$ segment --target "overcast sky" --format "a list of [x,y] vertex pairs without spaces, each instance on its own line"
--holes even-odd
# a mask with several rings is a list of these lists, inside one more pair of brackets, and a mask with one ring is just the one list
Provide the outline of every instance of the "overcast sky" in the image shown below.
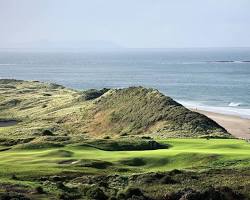
[[13,47],[36,47],[40,45],[43,47],[57,46],[67,47],[76,46],[79,44],[90,46],[94,43],[95,45],[108,46],[118,46],[132,48],[168,48],[191,47],[250,47],[250,0],[0,0],[0,48]]

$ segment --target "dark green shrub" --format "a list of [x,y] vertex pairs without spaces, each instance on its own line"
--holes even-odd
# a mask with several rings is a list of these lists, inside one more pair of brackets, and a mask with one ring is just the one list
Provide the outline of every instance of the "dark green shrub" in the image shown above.
[[125,159],[120,161],[120,163],[125,165],[132,166],[141,166],[146,165],[146,162],[141,158],[134,158],[130,159]]
[[160,183],[163,184],[174,184],[179,183],[171,177],[172,176],[166,175],[160,179]]
[[52,131],[48,129],[44,129],[46,130],[42,130],[41,135],[44,136],[53,136],[54,135]]
[[45,142],[41,141],[42,142],[33,142],[22,144],[20,144],[14,147],[17,149],[39,149],[54,148],[63,147],[64,145],[62,144],[50,142],[46,142],[45,140]]
[[110,89],[104,88],[102,90],[90,89],[86,91],[83,92],[82,98],[87,101],[88,100],[92,100],[97,98],[101,96],[109,90]]
[[14,174],[11,176],[11,179],[16,180],[18,180],[17,176]]
[[35,189],[38,194],[42,194],[45,193],[42,187],[40,186],[36,187]]
[[148,150],[163,149],[168,148],[168,145],[166,144],[161,144],[153,140],[149,140],[133,139],[129,139],[104,140],[95,140],[89,141],[81,145],[85,145],[97,148],[98,149],[109,151],[124,151],[143,150]]
[[118,191],[117,198],[117,199],[121,200],[125,200],[129,199],[134,200],[149,200],[149,198],[147,198],[139,188],[133,187],[129,187],[124,190],[119,192]]
[[86,197],[90,200],[107,200],[108,198],[104,192],[103,191],[103,190],[98,187],[95,186],[91,187],[91,188],[87,190],[86,195]]
[[96,160],[86,159],[87,160],[82,160],[76,164],[76,166],[85,167],[89,167],[99,169],[105,169],[113,165],[111,162],[108,162],[100,160]]
[[1,193],[0,191],[0,200],[29,200],[31,199],[22,194],[14,192],[7,192]]
[[52,94],[46,93],[44,93],[43,96],[52,96]]

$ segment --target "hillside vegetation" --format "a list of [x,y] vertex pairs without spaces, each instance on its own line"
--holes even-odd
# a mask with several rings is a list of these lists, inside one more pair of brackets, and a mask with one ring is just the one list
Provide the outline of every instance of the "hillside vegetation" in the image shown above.
[[222,127],[212,120],[205,116],[189,110],[169,97],[165,96],[156,90],[139,87],[133,87],[122,89],[92,89],[84,91],[69,89],[57,84],[44,83],[35,81],[27,81],[0,79],[0,199],[58,199],[67,200],[71,199],[102,200],[191,200],[242,200],[250,198],[250,146],[247,141],[235,139]]
[[[109,137],[113,138],[133,136],[149,136],[155,138],[182,137],[202,137],[206,136],[227,137],[231,136],[220,126],[215,122],[203,115],[190,111],[169,97],[165,96],[158,91],[153,89],[148,89],[141,87],[134,87],[122,89],[109,89],[80,91],[72,90],[56,84],[43,83],[35,81],[28,81],[10,80],[2,79],[0,82],[0,114],[1,126],[0,131],[1,137],[19,138],[19,142],[25,142],[23,138],[46,137],[60,137],[59,140],[78,140],[81,138],[98,138]],[[11,126],[5,126],[2,124],[9,122],[17,121]]]
[[99,140],[94,142],[70,144],[62,146],[49,146],[38,149],[33,147],[19,145],[18,147],[11,149],[3,149],[0,155],[0,200],[1,198],[1,190],[9,192],[8,196],[15,195],[21,195],[31,199],[86,199],[90,200],[111,199],[117,200],[128,199],[134,195],[132,199],[153,200],[191,200],[195,199],[206,200],[242,200],[250,198],[250,145],[246,141],[234,139],[170,139],[156,141],[169,147],[156,150],[142,150],[124,151],[123,147],[127,145],[129,141],[110,141],[106,143]]
[[[126,89],[113,90],[108,93],[96,103],[95,110],[96,108],[95,115],[93,122],[97,122],[101,130],[100,131],[104,133],[111,133],[124,135],[129,134],[151,134],[152,136],[167,137],[188,137],[208,135],[226,135],[226,131],[215,122],[203,115],[189,110],[169,97],[165,96],[158,91],[153,89],[148,89],[141,87],[131,87]],[[108,120],[103,120],[104,118]]]

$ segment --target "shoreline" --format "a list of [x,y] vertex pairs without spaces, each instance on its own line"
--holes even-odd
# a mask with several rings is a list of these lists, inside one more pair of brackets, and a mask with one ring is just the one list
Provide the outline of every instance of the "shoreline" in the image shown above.
[[211,106],[198,104],[200,103],[198,102],[184,101],[180,100],[176,100],[176,101],[189,109],[194,110],[198,110],[205,111],[213,113],[216,113],[224,115],[234,116],[245,119],[249,119],[250,121],[250,108],[243,108],[236,106]]
[[250,139],[250,119],[243,118],[239,116],[224,114],[198,109],[188,108],[191,110],[195,112],[197,112],[206,116],[210,118],[226,129],[226,130],[234,136],[238,138],[245,139]]

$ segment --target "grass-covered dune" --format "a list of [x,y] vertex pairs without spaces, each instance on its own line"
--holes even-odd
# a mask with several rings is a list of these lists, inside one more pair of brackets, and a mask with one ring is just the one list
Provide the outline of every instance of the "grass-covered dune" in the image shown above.
[[[158,91],[153,89],[148,89],[141,87],[131,87],[128,88],[111,91],[98,100],[95,107],[96,110],[93,122],[99,125],[100,129],[99,131],[106,133],[110,132],[116,134],[117,132],[123,135],[131,134],[146,133],[160,137],[191,137],[209,135],[227,136],[225,129],[220,126],[215,122],[203,115],[189,110],[169,97],[162,94]],[[110,121],[101,120],[104,118]]]
[[[56,84],[52,84],[33,81],[27,81],[0,79],[0,127],[0,133],[2,137],[30,138],[42,136],[62,136],[92,138],[136,136],[148,136],[157,138],[180,137],[202,137],[206,136],[225,137],[231,136],[224,129],[212,120],[203,115],[189,110],[173,100],[169,97],[165,96],[158,91],[153,89],[148,89],[141,87],[134,87],[122,89],[109,89],[80,91],[72,90]],[[3,125],[9,121],[13,123],[12,126]]]

